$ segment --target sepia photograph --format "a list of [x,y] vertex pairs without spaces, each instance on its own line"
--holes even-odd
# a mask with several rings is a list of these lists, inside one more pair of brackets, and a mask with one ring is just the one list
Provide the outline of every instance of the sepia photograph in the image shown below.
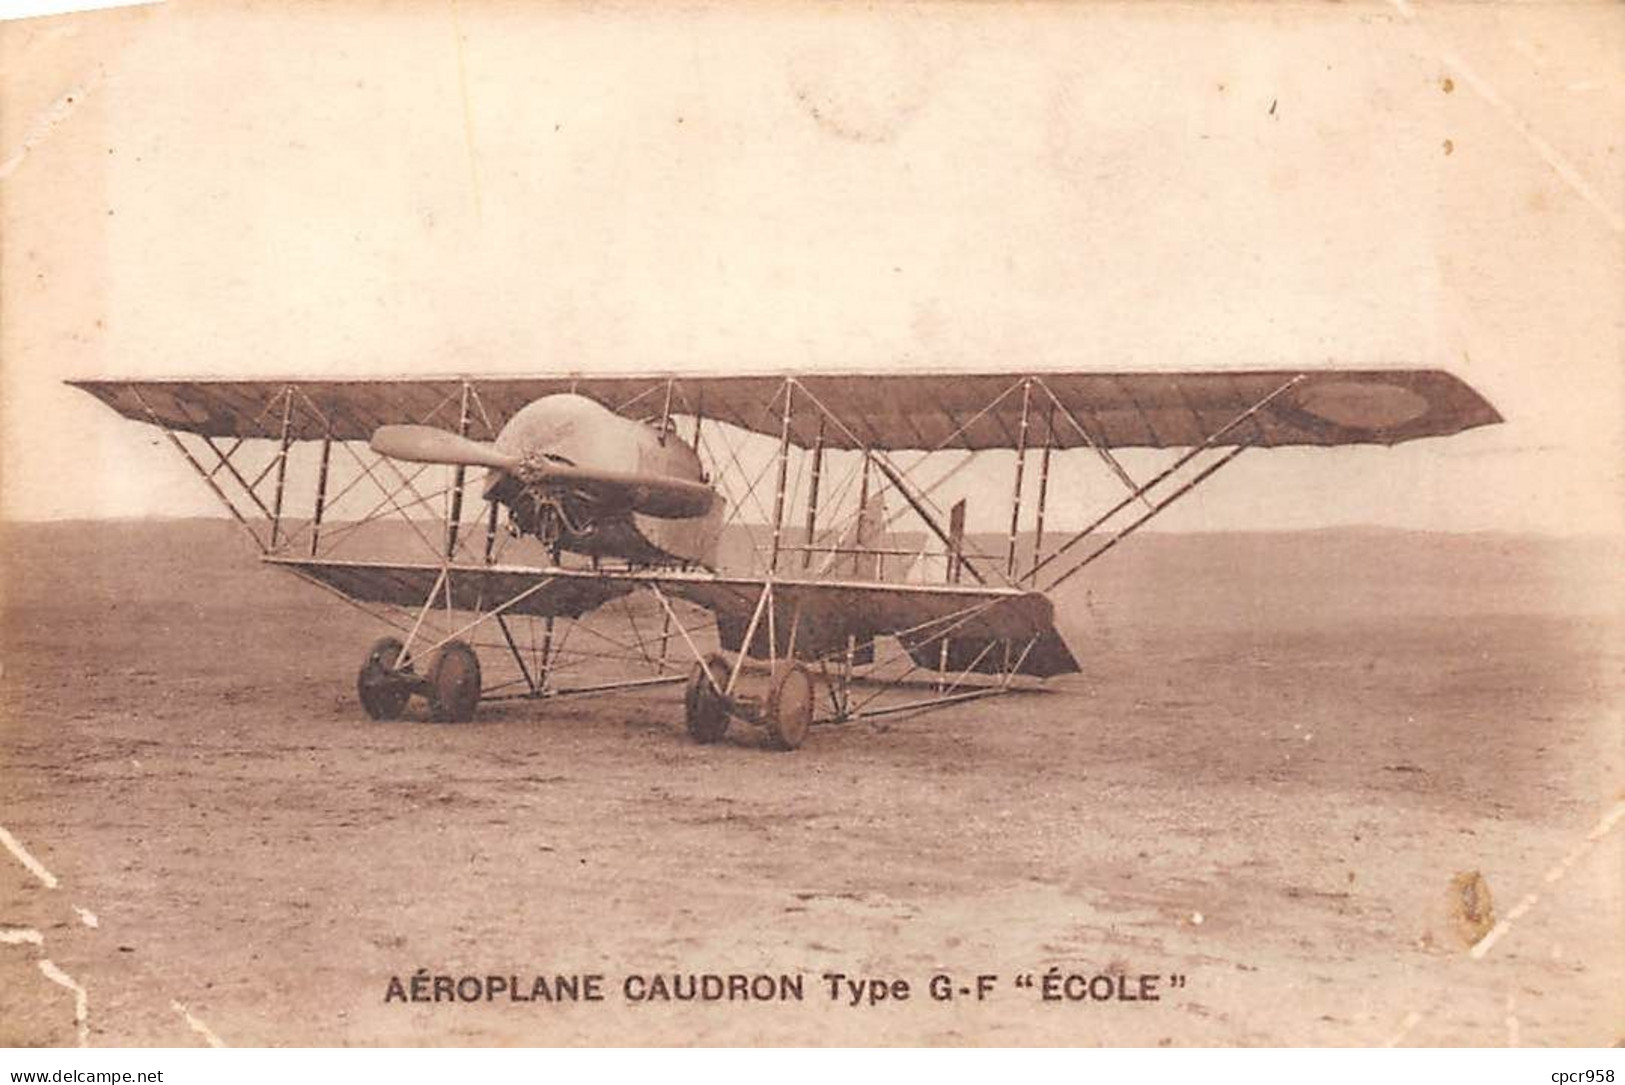
[[1615,1048],[1625,1032],[1625,7],[1599,2],[968,3],[172,0],[0,21],[0,1046],[12,1049],[532,1047]]

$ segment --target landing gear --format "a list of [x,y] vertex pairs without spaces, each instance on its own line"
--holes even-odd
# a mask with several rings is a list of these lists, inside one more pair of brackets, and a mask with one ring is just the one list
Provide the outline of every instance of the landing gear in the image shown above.
[[417,675],[411,662],[402,668],[399,664],[405,647],[397,638],[387,637],[375,642],[361,666],[357,679],[358,696],[367,715],[374,720],[395,720],[401,717],[412,694],[420,694],[428,700],[432,719],[443,722],[463,722],[472,719],[481,697],[481,677],[478,659],[472,648],[461,640],[453,640],[438,650],[426,676]]
[[713,654],[702,663],[696,663],[688,684],[685,700],[685,716],[688,733],[698,742],[705,744],[715,743],[723,738],[729,726],[730,716],[727,700],[719,690],[726,688],[729,677],[729,668],[721,656]]
[[481,675],[478,659],[472,648],[460,640],[453,640],[442,647],[436,656],[427,678],[427,694],[433,719],[440,722],[465,722],[472,719],[480,699]]
[[732,668],[723,656],[713,653],[692,670],[685,699],[685,721],[689,734],[699,743],[710,744],[722,740],[734,716],[766,729],[771,746],[787,751],[799,748],[808,736],[815,708],[815,684],[809,670],[799,663],[781,662],[765,680],[761,672],[741,674],[734,694],[726,697],[719,691],[727,687]]
[[805,740],[811,724],[814,707],[814,688],[812,679],[806,668],[798,663],[783,664],[773,677],[764,714],[763,722],[774,745],[781,750],[789,751],[799,748]]
[[415,680],[410,664],[403,670],[397,670],[397,663],[404,649],[403,644],[392,636],[377,640],[370,650],[358,674],[357,687],[359,698],[366,713],[374,720],[394,720],[400,717],[409,698]]

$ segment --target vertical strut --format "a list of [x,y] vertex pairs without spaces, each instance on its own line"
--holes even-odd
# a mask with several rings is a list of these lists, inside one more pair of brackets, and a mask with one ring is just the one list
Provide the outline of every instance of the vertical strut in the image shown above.
[[782,410],[781,437],[778,451],[777,474],[770,557],[770,571],[777,572],[781,542],[788,476],[788,455],[790,444],[790,430],[792,415],[792,400],[793,382],[787,378],[783,385],[784,402]]
[[1013,576],[1015,571],[1017,546],[1022,500],[1025,462],[1030,422],[1031,378],[1023,382],[1022,407],[1018,435],[1016,463],[1006,565],[1006,576]]
[[[951,507],[949,519],[949,537],[947,551],[945,575],[947,583],[960,583],[964,566],[963,556],[963,542],[968,499],[962,498]],[[937,687],[940,691],[946,688],[946,678],[950,654],[950,638],[944,633],[939,647],[938,676]]]
[[[868,504],[871,481],[870,477],[871,459],[869,449],[865,446],[862,450],[857,519],[858,551],[862,545],[862,526],[864,511]],[[847,717],[849,703],[849,689],[855,666],[859,660],[859,646],[856,636],[849,634],[846,638],[846,648],[843,661],[843,698],[842,717]],[[843,557],[837,549],[830,567],[836,570],[836,576],[849,575],[855,579],[861,578],[860,567],[861,553],[853,553],[850,573],[844,573],[837,568]],[[866,661],[873,663],[873,652],[865,650]]]
[[323,438],[312,524],[312,533],[310,545],[310,556],[315,557],[318,552],[320,533],[326,502],[332,439],[330,431]]
[[805,536],[802,554],[802,568],[806,569],[811,565],[819,505],[820,487],[824,455],[824,419],[820,416],[818,431],[812,453],[811,475],[806,520]]
[[[702,446],[701,441],[703,417],[703,408],[696,406],[695,410],[691,444],[697,458],[702,457]],[[711,482],[710,474],[705,465],[705,461],[701,458],[701,482]]]
[[283,505],[287,462],[290,445],[293,392],[292,386],[288,386],[283,393],[285,399],[280,434],[280,442],[277,463],[275,488],[273,502],[270,548],[274,550],[278,545],[281,533],[280,523]]
[[[857,518],[856,543],[855,552],[852,559],[851,577],[864,579],[861,551],[863,546],[863,518],[868,505],[871,485],[871,457],[868,449],[864,447],[860,481]],[[837,545],[841,545],[838,538]]]
[[856,637],[848,633],[846,640],[846,648],[841,664],[839,686],[840,694],[838,712],[838,718],[843,720],[848,717],[850,708],[850,687],[854,672],[856,657]]
[[[466,477],[466,465],[458,464],[454,470],[454,479],[446,528],[445,543],[445,555],[448,561],[454,556],[459,534]],[[470,401],[469,386],[465,380],[462,387],[458,435],[467,438],[470,423]]]
[[673,380],[669,377],[666,382],[662,412],[658,435],[658,443],[663,445],[667,442],[668,430],[671,425],[671,410],[673,387]]
[[537,680],[537,688],[539,692],[545,690],[553,668],[553,648],[555,619],[554,615],[548,615],[544,620],[544,635],[540,673]]
[[960,499],[950,510],[949,537],[945,579],[947,583],[957,584],[961,581],[963,569],[962,551],[968,499]]
[[484,548],[484,560],[487,565],[494,563],[495,545],[498,527],[499,506],[497,502],[493,500],[488,503],[488,509]]
[[1035,531],[1032,562],[1035,567],[1042,558],[1043,537],[1051,461],[1054,445],[1054,427],[1055,403],[1052,397],[1046,417],[1045,443],[1041,459],[1039,487],[1037,501]]

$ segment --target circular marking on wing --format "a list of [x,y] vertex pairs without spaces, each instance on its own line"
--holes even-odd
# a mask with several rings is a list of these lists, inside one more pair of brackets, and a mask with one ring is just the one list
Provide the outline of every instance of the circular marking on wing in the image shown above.
[[1387,383],[1351,381],[1330,381],[1312,385],[1298,396],[1298,406],[1304,411],[1322,420],[1343,428],[1361,430],[1387,430],[1401,426],[1426,414],[1431,404],[1425,397],[1407,388]]

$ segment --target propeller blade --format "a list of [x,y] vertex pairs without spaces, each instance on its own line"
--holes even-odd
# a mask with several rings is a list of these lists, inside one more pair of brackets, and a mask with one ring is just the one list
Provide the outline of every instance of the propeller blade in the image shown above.
[[546,465],[544,478],[548,484],[573,486],[595,493],[600,500],[657,518],[682,519],[704,516],[709,512],[717,498],[715,491],[706,484],[666,476],[595,470],[570,466]]
[[370,446],[374,451],[394,459],[410,462],[488,467],[508,471],[518,466],[519,459],[499,450],[492,444],[475,441],[435,427],[421,425],[401,424],[380,426],[372,435]]

